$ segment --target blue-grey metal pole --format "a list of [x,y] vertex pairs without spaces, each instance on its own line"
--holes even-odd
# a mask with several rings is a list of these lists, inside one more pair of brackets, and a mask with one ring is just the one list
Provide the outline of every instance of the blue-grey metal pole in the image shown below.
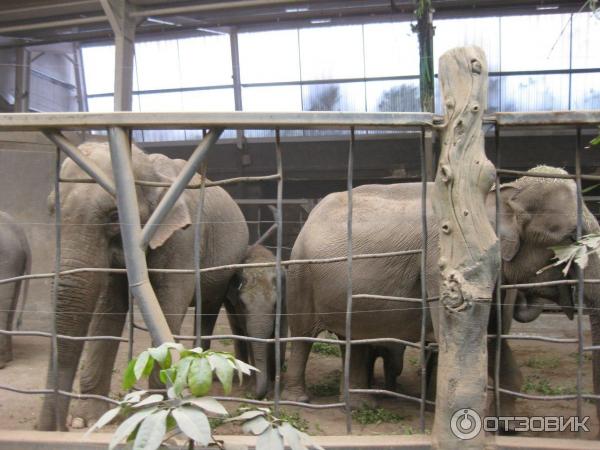
[[425,137],[425,129],[421,128],[420,148],[421,158],[421,183],[422,187],[421,198],[421,215],[422,237],[421,268],[421,308],[422,312],[420,336],[420,363],[421,379],[420,424],[420,431],[425,433],[425,412],[427,389],[427,367],[425,342],[426,338],[426,326],[428,310],[427,295],[427,251],[428,241],[427,218],[427,187],[428,177],[427,170],[432,161],[428,161]]
[[277,225],[276,272],[276,284],[277,294],[274,338],[275,336],[275,363],[274,410],[276,416],[279,412],[281,373],[281,348],[280,344],[281,332],[282,296],[282,267],[281,263],[282,257],[282,242],[283,236],[282,213],[283,179],[282,156],[281,147],[280,130],[276,128],[276,156],[277,172],[279,176],[277,187],[277,213],[276,217]]
[[190,181],[197,172],[199,166],[203,161],[207,155],[211,147],[219,138],[223,131],[221,128],[215,128],[207,134],[194,151],[186,163],[177,177],[164,195],[160,202],[151,215],[143,229],[142,234],[142,242],[143,246],[148,245],[158,226],[165,218]]
[[61,223],[62,219],[60,199],[60,150],[57,146],[55,165],[54,198],[55,220],[55,272],[53,281],[54,285],[51,298],[52,304],[51,308],[53,316],[52,317],[51,328],[52,335],[51,356],[54,396],[54,426],[55,430],[59,430],[59,424],[63,423],[62,418],[58,418],[60,414],[59,397],[58,360],[57,314],[58,292],[58,288],[60,280],[61,254]]
[[117,202],[123,247],[129,284],[132,294],[137,301],[143,317],[152,337],[154,346],[166,342],[174,342],[174,339],[149,280],[146,256],[142,246],[142,238],[139,210],[133,173],[128,133],[124,129],[117,127],[110,127],[109,133],[110,148],[113,172],[117,191]]
[[206,176],[207,166],[203,163],[201,170],[201,180],[200,197],[198,201],[196,217],[194,228],[194,259],[195,281],[195,314],[194,319],[195,337],[195,346],[200,348],[201,344],[202,329],[202,302],[201,279],[202,238],[203,224],[203,212],[205,200],[206,184]]
[[71,143],[68,139],[58,132],[49,131],[45,133],[46,137],[50,140],[69,156],[78,166],[92,178],[109,193],[114,196],[116,193],[116,189],[114,184],[106,174],[95,163],[80,152],[75,145]]
[[351,134],[348,155],[347,180],[347,200],[348,204],[347,209],[347,302],[345,332],[344,384],[343,388],[346,418],[346,423],[347,433],[352,433],[352,422],[350,398],[350,377],[351,345],[352,300],[352,256],[353,252],[352,237],[352,230],[353,208],[352,198],[353,176],[353,164],[354,166],[353,156],[355,137],[355,131],[353,126],[350,131]]

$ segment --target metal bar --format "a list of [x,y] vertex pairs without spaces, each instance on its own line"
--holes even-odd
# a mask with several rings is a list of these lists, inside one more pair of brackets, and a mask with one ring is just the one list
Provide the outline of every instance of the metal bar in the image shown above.
[[[545,282],[531,283],[524,283],[504,285],[501,286],[502,289],[519,289],[537,287],[543,287],[563,285],[574,285],[579,282],[576,280],[565,279],[567,280],[558,280]],[[600,284],[600,279],[585,279],[583,284]]]
[[199,166],[205,159],[211,147],[219,138],[223,130],[218,128],[210,131],[199,144],[190,157],[175,180],[164,195],[144,226],[142,232],[142,244],[144,247],[148,245],[158,226],[166,217],[188,184],[196,173]]
[[[413,298],[405,297],[389,296],[370,294],[352,294],[353,299],[371,299],[388,301],[401,302],[406,302],[417,303],[421,304],[424,300],[421,298]],[[435,300],[439,299],[436,296]]]
[[[501,255],[501,246],[499,246],[500,256],[499,268],[495,291],[496,299],[496,323],[497,331],[494,360],[494,380],[493,378],[495,410],[496,417],[501,415],[500,386],[500,365],[501,361],[502,331],[502,292],[501,288],[502,282],[502,273],[503,267]],[[501,151],[500,142],[500,127],[496,124],[494,128],[496,161],[495,200],[496,209],[495,216],[495,232],[500,240],[500,219],[501,215],[500,182]]]
[[[228,179],[214,181],[206,180],[206,187],[220,186],[240,183],[245,182],[260,182],[264,181],[277,180],[279,176],[276,174],[272,174],[274,175],[260,176],[236,177]],[[172,186],[172,183],[140,180],[135,180],[135,184],[140,186],[155,187],[168,187]],[[95,183],[95,180],[87,178],[61,178],[60,182],[71,183]],[[202,184],[203,183],[191,183],[184,187],[187,189],[200,189]]]
[[[524,176],[542,178],[549,178],[572,179],[576,179],[576,175],[566,174],[561,174],[557,173],[553,174],[549,173],[533,173],[525,171],[511,170],[504,169],[496,171],[500,174],[505,175]],[[600,180],[600,176],[596,175],[585,175],[581,174],[580,177],[583,180],[589,180],[598,181]]]
[[[95,399],[105,401],[112,404],[118,405],[120,403],[118,401],[104,396],[92,394],[76,394],[76,393],[59,390],[56,394],[82,400],[91,399]],[[47,394],[55,392],[49,389],[23,389],[12,387],[7,385],[1,384],[0,387],[1,390],[6,390],[18,393],[27,394]]]
[[31,54],[28,49],[24,47],[16,48],[15,85],[14,88],[15,95],[14,106],[14,112],[29,112],[29,102],[31,71]]
[[[114,336],[71,336],[67,335],[57,334],[56,336],[58,340],[81,341],[95,341],[104,340],[111,341],[128,342],[128,339],[120,337]],[[0,335],[19,336],[25,336],[46,337],[53,338],[54,335],[50,332],[28,331],[14,331],[4,330],[0,329]]]
[[59,132],[50,130],[44,132],[47,138],[60,148],[64,152],[86,173],[92,178],[111,195],[116,196],[116,189],[113,182],[96,163],[80,152],[78,148]]
[[0,27],[0,34],[5,34],[15,32],[31,31],[45,29],[50,29],[62,27],[70,27],[106,22],[107,20],[106,16],[102,15],[100,16],[96,16],[62,20],[48,21],[36,23],[13,25],[12,26]]
[[511,112],[501,112],[495,113],[495,120],[498,125],[505,126],[521,126],[544,125],[594,125],[600,123],[600,111],[554,111],[550,112],[525,112],[521,113]]
[[54,389],[54,429],[59,430],[61,419],[59,418],[60,414],[60,408],[58,394],[59,389],[58,362],[57,314],[58,294],[58,288],[60,281],[61,253],[61,230],[62,216],[60,190],[60,181],[59,183],[61,165],[60,156],[60,148],[57,146],[55,154],[54,198],[55,222],[55,259],[54,263],[55,269],[55,274],[53,280],[53,286],[51,298],[51,309],[53,313],[52,317],[51,326],[52,343],[51,346],[51,366]]
[[[581,418],[583,414],[583,401],[582,397],[583,375],[583,349],[584,343],[583,322],[583,305],[584,283],[583,284],[584,275],[583,270],[578,264],[576,268],[577,278],[577,319],[578,341],[578,359],[576,380],[577,398],[577,416]],[[581,128],[577,127],[576,132],[575,155],[576,186],[577,204],[577,215],[576,236],[577,240],[581,240],[583,229],[582,219],[583,213],[583,203],[581,179],[581,156],[580,152],[581,144]],[[581,436],[581,430],[577,433]]]
[[[522,340],[530,340],[546,342],[566,344],[570,344],[577,343],[579,339],[569,338],[562,338],[548,337],[533,335],[521,335],[505,334],[501,334],[501,339]],[[495,339],[498,335],[490,334],[487,338]]]
[[299,3],[304,5],[306,1],[292,0],[239,0],[233,1],[217,2],[205,4],[194,4],[185,6],[181,6],[144,9],[139,9],[130,13],[131,17],[141,17],[160,16],[177,15],[202,12],[231,10],[238,9],[244,9],[263,6],[275,6]]
[[[350,393],[358,393],[369,394],[384,395],[394,397],[401,399],[421,403],[424,401],[420,397],[416,397],[392,391],[381,389],[350,389]],[[435,405],[435,402],[426,400],[426,404],[433,406]]]
[[[233,264],[204,268],[200,270],[203,273],[224,270],[250,268],[254,268],[275,267],[276,263],[272,262],[259,263]],[[411,255],[420,253],[422,250],[407,250],[409,251],[390,252],[386,253],[353,255],[351,259],[355,260],[372,259]],[[336,257],[332,258],[315,259],[297,260],[285,260],[280,263],[285,266],[304,264],[326,264],[346,261],[348,257]],[[78,273],[94,272],[105,273],[127,273],[127,269],[103,268],[79,268],[59,272],[60,275],[68,275]],[[0,285],[21,280],[50,278],[54,277],[55,273],[42,273],[40,274],[26,275],[4,279],[0,280]],[[147,271],[151,273],[193,274],[195,269],[151,269]],[[600,280],[589,280],[585,282],[595,282],[600,283]],[[434,300],[437,298],[430,298],[429,301]]]
[[372,113],[326,112],[265,113],[255,112],[174,112],[169,114],[144,112],[80,113],[63,112],[65,113],[36,113],[4,114],[0,115],[0,131],[36,131],[48,129],[59,130],[76,129],[96,129],[103,130],[109,127],[125,127],[135,129],[195,129],[208,128],[249,129],[271,129],[275,128],[296,129],[307,128],[346,129],[351,126],[367,129],[388,128],[403,126],[432,126],[434,115],[430,113]]
[[132,294],[137,300],[145,322],[151,332],[153,344],[158,345],[165,342],[174,342],[173,337],[148,278],[148,270],[144,251],[141,244],[142,240],[139,210],[133,177],[132,164],[130,157],[130,143],[127,132],[120,128],[109,128],[109,134],[110,148],[113,171],[117,188],[119,192],[117,199],[118,212],[120,220],[121,234],[129,284]]
[[133,358],[134,332],[135,327],[134,308],[133,297],[131,291],[132,290],[128,290],[128,314],[129,318],[128,333],[128,361],[131,361]]
[[428,149],[427,138],[425,128],[421,128],[421,222],[422,248],[420,265],[421,289],[421,319],[420,342],[421,347],[420,354],[421,389],[419,418],[420,432],[425,433],[425,410],[427,390],[427,358],[425,346],[427,317],[428,311],[427,296],[427,258],[428,238],[427,215],[427,182],[435,177],[433,170],[428,170],[432,162],[427,159],[433,157],[431,145]]
[[[264,243],[272,234],[272,233],[276,231],[278,227],[277,223],[273,223],[266,232],[261,235],[253,245],[260,245]],[[260,208],[258,208],[259,213],[260,212]],[[260,228],[258,228],[259,233],[260,232]],[[260,225],[260,220],[259,222],[259,227]]]
[[277,185],[276,226],[277,224],[276,249],[276,285],[277,293],[274,338],[275,336],[275,368],[274,405],[274,412],[277,417],[279,410],[281,379],[281,367],[282,359],[280,343],[281,331],[282,297],[283,297],[282,286],[282,263],[283,227],[283,222],[282,218],[283,208],[282,202],[283,196],[283,169],[280,130],[276,128],[276,144],[275,148],[276,158],[277,173],[279,177]]
[[353,200],[352,196],[353,180],[353,167],[354,163],[353,156],[353,148],[355,140],[354,128],[350,128],[350,141],[348,153],[347,182],[347,200],[348,204],[347,209],[347,288],[346,311],[345,336],[344,375],[344,384],[343,388],[346,418],[346,430],[349,435],[352,431],[352,420],[350,400],[350,372],[351,350],[351,333],[352,311],[352,261],[353,247],[352,238]]
[[196,338],[195,343],[195,347],[201,347],[202,323],[201,322],[202,314],[202,299],[201,282],[202,236],[203,227],[202,224],[205,199],[205,189],[207,165],[203,162],[201,170],[201,183],[200,196],[197,207],[195,224],[194,229],[194,258],[195,280],[195,321],[194,326]]

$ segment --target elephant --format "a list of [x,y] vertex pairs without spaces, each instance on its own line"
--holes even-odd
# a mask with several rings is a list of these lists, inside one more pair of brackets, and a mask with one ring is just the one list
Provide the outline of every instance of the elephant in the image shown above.
[[[576,184],[571,180],[525,176],[499,187],[501,210],[499,230],[503,264],[502,280],[506,284],[549,281],[563,279],[560,268],[552,267],[538,275],[537,270],[547,265],[554,253],[548,247],[571,243],[576,229]],[[353,249],[356,254],[380,253],[418,249],[422,247],[421,224],[421,182],[384,185],[364,185],[353,189]],[[295,265],[288,269],[287,296],[291,336],[315,336],[324,329],[343,336],[345,327],[347,288],[347,262],[321,264]],[[293,246],[291,259],[315,259],[347,256],[347,191],[327,195],[309,215]],[[352,284],[354,293],[421,298],[420,254],[411,254],[353,261]],[[359,339],[389,337],[418,342],[420,335],[421,307],[413,303],[359,298],[353,300],[353,313],[352,338]],[[503,334],[509,328],[511,317],[533,319],[539,312],[539,298],[549,299],[568,308],[572,303],[570,289],[554,286],[524,289],[522,297],[512,302],[513,308],[503,307]],[[305,369],[311,346],[309,342],[293,341],[282,396],[286,400],[308,401],[305,380]],[[438,298],[440,276],[439,267],[438,224],[431,205],[432,184],[427,185],[426,213],[428,238],[426,252],[426,292],[429,298]],[[502,339],[501,366],[501,387],[515,391],[520,391],[522,377],[508,343]],[[351,356],[350,383],[352,388],[364,388],[367,384],[368,351],[354,345]],[[596,285],[586,285],[585,300],[590,312],[593,345],[600,344],[600,294]],[[599,224],[585,205],[583,211],[583,234],[600,232]],[[427,341],[434,341],[437,328],[438,301],[431,300],[430,305],[432,323],[427,326]],[[585,272],[586,278],[600,278],[600,264],[597,254],[591,254]],[[489,219],[494,227],[496,192],[494,188],[485,199]],[[595,351],[593,358],[595,393],[600,391],[600,355]],[[514,407],[514,398],[501,394],[502,413],[510,415]],[[565,170],[539,165],[529,172],[565,174]],[[352,394],[352,403],[373,402],[373,398]],[[489,349],[495,349],[495,342],[491,339]]]
[[[275,333],[275,319],[277,295],[276,278],[276,267],[252,268],[240,269],[232,279],[227,296],[226,306],[232,330],[235,334],[263,339],[273,338]],[[256,398],[263,398],[270,388],[275,376],[275,345],[257,342],[248,343],[236,340],[236,355],[243,360],[252,364],[261,371],[256,374],[255,393]],[[243,263],[252,263],[275,262],[275,257],[272,252],[262,245],[253,245],[249,247]],[[287,320],[285,304],[285,297],[282,295],[282,314],[280,324],[280,337],[287,337]],[[281,360],[282,364],[285,357],[285,343],[281,343],[280,347]],[[282,269],[282,294],[285,290],[285,271]]]
[[[6,279],[25,275],[31,273],[31,251],[24,231],[9,213],[0,211],[0,249],[2,256],[0,263],[0,279]],[[28,280],[0,284],[0,327],[8,331],[12,331],[15,313],[21,289],[23,287],[22,309],[27,297]],[[0,334],[0,369],[4,368],[8,362],[13,359],[12,346],[12,339],[11,335]]]
[[[60,186],[60,201],[62,220],[61,270],[85,268],[125,268],[116,199],[96,183],[68,183]],[[58,333],[71,336],[121,336],[128,308],[128,284],[126,275],[92,272],[80,272],[60,277],[57,287],[56,321]],[[202,228],[200,256],[201,268],[241,263],[248,245],[248,228],[242,212],[227,192],[218,186],[206,187],[202,216]],[[147,264],[150,269],[194,269],[194,227],[189,226],[195,221],[200,197],[199,191],[187,189],[179,198],[163,222],[159,224],[146,249]],[[188,274],[150,273],[150,280],[171,331],[177,335],[187,310],[195,296],[195,279]],[[80,378],[81,393],[108,395],[118,345],[117,341],[93,341],[86,344],[87,360]],[[159,154],[146,154],[134,144],[131,150],[134,179],[152,182],[172,183],[186,162]],[[204,334],[211,334],[219,311],[224,301],[233,269],[203,273],[201,278],[202,300],[202,329]],[[83,345],[81,341],[60,339],[58,343],[58,390],[71,391]],[[69,397],[59,396],[57,406],[53,394],[44,399],[37,426],[41,430],[52,430],[56,421],[59,430],[65,430],[69,403]],[[85,142],[79,146],[79,151],[103,171],[106,177],[112,178],[112,167],[108,142]],[[145,223],[165,193],[167,188],[136,184],[141,224]],[[72,414],[82,426],[87,419],[95,417],[107,406],[102,401],[88,400],[77,406],[82,409]],[[63,179],[82,179],[86,174],[68,157],[61,165],[60,174]],[[52,366],[48,364],[47,387],[53,388]],[[48,200],[51,210],[55,199],[52,192]],[[198,183],[201,176],[195,175],[192,183]]]

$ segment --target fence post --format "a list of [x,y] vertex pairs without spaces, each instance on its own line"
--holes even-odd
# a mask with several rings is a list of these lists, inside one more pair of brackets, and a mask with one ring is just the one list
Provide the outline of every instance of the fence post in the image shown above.
[[487,98],[487,65],[484,52],[477,47],[454,48],[440,57],[439,74],[445,111],[445,126],[441,135],[442,149],[433,191],[433,205],[439,225],[440,267],[441,276],[438,338],[439,344],[439,366],[437,384],[436,412],[433,430],[433,449],[484,449],[485,433],[480,431],[486,406],[487,374],[487,327],[494,284],[499,266],[499,251],[498,240],[485,212],[485,198],[495,179],[494,165],[485,157],[482,120]]

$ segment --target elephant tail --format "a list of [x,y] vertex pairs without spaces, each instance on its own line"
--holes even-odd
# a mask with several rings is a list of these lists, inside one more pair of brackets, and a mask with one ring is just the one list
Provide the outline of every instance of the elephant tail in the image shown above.
[[[22,281],[21,287],[22,299],[19,306],[17,310],[17,316],[16,329],[20,330],[22,325],[23,315],[28,297],[30,279],[26,279]],[[30,275],[32,267],[32,258],[31,249],[25,237],[25,239],[23,243],[26,255],[25,266],[23,274],[26,275]],[[17,299],[18,301],[19,292],[17,292]]]

